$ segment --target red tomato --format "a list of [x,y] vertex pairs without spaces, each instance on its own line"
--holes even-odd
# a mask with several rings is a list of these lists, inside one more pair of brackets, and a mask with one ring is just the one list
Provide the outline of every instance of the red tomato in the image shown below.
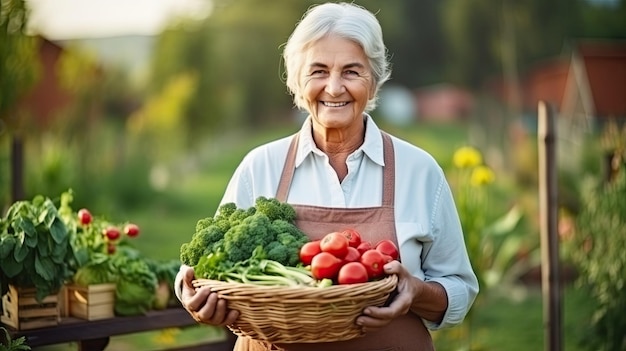
[[387,255],[388,255],[392,257],[392,259],[397,260],[399,257],[399,251],[397,247],[393,241],[389,240],[382,240],[376,245],[375,249]]
[[104,230],[104,234],[110,241],[117,240],[120,236],[120,232],[118,228],[112,226],[110,227],[109,227]]
[[348,252],[349,243],[348,239],[340,232],[332,232],[327,234],[321,239],[320,246],[322,252],[326,252],[330,253],[339,258],[345,257]]
[[335,279],[337,276],[337,274],[342,265],[342,260],[338,258],[332,254],[328,252],[321,252],[313,257],[311,264],[311,272],[314,277],[319,280],[324,279]]
[[353,247],[349,247],[348,249],[348,253],[346,255],[343,259],[344,264],[345,263],[352,262],[358,262],[360,259],[361,254],[360,253],[357,249]]
[[312,261],[313,257],[321,252],[320,244],[320,240],[317,240],[305,243],[301,248],[299,252],[300,261],[305,265],[310,265]]
[[383,267],[385,263],[385,259],[384,254],[379,251],[375,249],[370,249],[362,254],[360,261],[365,267],[368,273],[370,279],[381,277],[383,274]]
[[360,245],[358,245],[357,249],[361,255],[368,250],[373,249],[373,247],[369,241],[362,241]]
[[348,262],[340,268],[338,273],[337,282],[340,284],[347,284],[364,283],[368,281],[369,279],[368,273],[364,265],[359,262]]
[[384,256],[385,263],[388,263],[394,260],[391,256],[388,255],[383,253],[383,258]]
[[347,237],[349,242],[349,246],[352,247],[357,248],[360,243],[361,245],[361,237],[360,233],[353,229],[347,229],[342,232],[343,235]]
[[140,231],[138,226],[136,224],[130,223],[124,226],[124,232],[127,236],[131,237],[135,237],[138,236]]
[[89,210],[84,208],[78,211],[78,216],[79,222],[83,225],[87,225],[91,223],[93,218]]

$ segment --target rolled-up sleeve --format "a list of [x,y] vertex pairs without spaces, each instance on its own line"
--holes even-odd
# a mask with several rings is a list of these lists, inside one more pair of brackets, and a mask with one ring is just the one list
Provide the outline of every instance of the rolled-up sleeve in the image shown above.
[[477,278],[472,268],[466,248],[459,218],[448,182],[443,177],[439,184],[436,198],[431,215],[430,225],[433,236],[433,241],[424,244],[422,267],[426,281],[436,282],[442,285],[447,293],[448,301],[448,307],[440,324],[426,321],[426,326],[433,330],[457,325],[462,322],[472,305],[478,293],[479,287]]

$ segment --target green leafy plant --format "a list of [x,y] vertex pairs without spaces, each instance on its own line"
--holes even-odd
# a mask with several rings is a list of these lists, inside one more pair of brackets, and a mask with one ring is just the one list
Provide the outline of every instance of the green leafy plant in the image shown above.
[[61,195],[61,204],[59,211],[64,221],[69,229],[71,246],[75,257],[74,266],[74,273],[70,280],[75,284],[85,286],[93,284],[116,283],[116,291],[114,307],[115,313],[119,315],[135,315],[144,313],[151,309],[156,296],[158,281],[157,271],[151,261],[142,256],[139,251],[130,245],[129,240],[139,235],[139,227],[135,224],[127,222],[119,224],[111,222],[101,216],[94,216],[84,207],[75,212],[71,206],[73,199],[73,193],[71,189]]
[[568,248],[572,259],[579,271],[578,286],[588,289],[592,297],[589,302],[594,304],[595,310],[591,322],[592,331],[584,339],[584,344],[591,350],[624,350],[626,346],[626,313],[626,296],[623,291],[626,284],[626,257],[622,249],[626,246],[626,169],[625,158],[616,164],[611,182],[599,182],[591,178],[584,184],[582,192],[582,208],[575,220],[575,232]]
[[10,206],[5,217],[0,220],[0,282],[2,295],[7,293],[9,285],[26,288],[36,288],[36,299],[41,302],[46,296],[58,292],[68,278],[73,274],[70,267],[74,259],[68,228],[62,220],[56,207],[51,199],[37,194],[32,201],[25,200],[16,202]]
[[158,286],[156,292],[156,297],[152,307],[157,310],[162,309],[179,304],[179,303],[174,291],[175,281],[176,276],[180,268],[181,264],[180,259],[162,259],[146,258],[145,262],[149,265],[150,269],[157,276]]
[[[496,179],[494,171],[488,166],[484,164],[482,154],[476,148],[469,146],[459,148],[455,151],[452,161],[454,168],[450,175],[450,183],[455,196],[455,200],[461,223],[465,242],[470,260],[480,285],[480,292],[474,305],[483,303],[491,290],[498,288],[509,287],[514,284],[527,269],[530,264],[529,260],[519,260],[518,256],[524,247],[524,238],[516,232],[524,215],[520,205],[516,204],[503,213],[498,208],[494,208],[492,186]],[[468,345],[468,349],[472,350],[483,348],[479,341],[471,339],[474,310],[473,308],[466,317],[461,342]]]
[[120,247],[120,250],[111,256],[116,276],[116,290],[114,310],[116,314],[125,316],[142,314],[152,309],[156,295],[158,284],[158,278],[148,262],[138,251],[128,246]]
[[70,236],[70,243],[74,254],[73,267],[73,275],[70,280],[76,284],[85,286],[93,284],[114,283],[118,278],[118,273],[113,261],[113,256],[117,253],[118,247],[128,245],[126,240],[139,235],[139,227],[132,223],[125,223],[119,224],[113,223],[100,216],[93,216],[89,210],[84,207],[75,212],[71,206],[73,199],[74,192],[70,189],[61,194],[59,213],[67,228]]
[[452,184],[459,215],[469,256],[478,277],[481,288],[488,290],[494,287],[513,283],[524,271],[528,262],[516,260],[520,250],[523,246],[523,239],[515,231],[523,217],[523,211],[519,205],[512,206],[509,210],[493,217],[490,187],[496,179],[493,170],[483,163],[482,153],[472,147],[467,146],[457,149],[453,156],[453,164],[455,168],[452,174]]
[[3,335],[0,335],[0,351],[28,351],[32,348],[26,344],[26,339],[24,336],[13,339],[8,331],[4,327],[0,327]]

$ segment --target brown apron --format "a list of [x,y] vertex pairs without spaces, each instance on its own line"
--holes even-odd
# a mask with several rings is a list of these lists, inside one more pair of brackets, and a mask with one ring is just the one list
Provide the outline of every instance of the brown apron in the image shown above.
[[[293,205],[297,213],[296,220],[296,225],[313,240],[322,238],[325,234],[343,228],[353,228],[360,232],[363,239],[375,243],[383,239],[389,239],[397,243],[395,227],[394,208],[395,171],[393,145],[390,137],[383,133],[385,163],[383,181],[383,199],[381,207],[359,208],[348,209],[298,205]],[[276,350],[305,351],[309,350],[340,351],[352,350],[359,351],[401,351],[429,351],[434,350],[431,336],[420,318],[416,315],[410,312],[405,315],[397,318],[384,328],[368,333],[364,336],[350,340],[330,343],[311,343],[271,345],[266,342],[254,340],[246,337],[239,337],[235,346],[235,351],[261,351]],[[295,161],[298,138],[297,134],[293,139],[288,154],[277,192],[276,198],[281,201],[286,201],[289,189],[295,169]]]

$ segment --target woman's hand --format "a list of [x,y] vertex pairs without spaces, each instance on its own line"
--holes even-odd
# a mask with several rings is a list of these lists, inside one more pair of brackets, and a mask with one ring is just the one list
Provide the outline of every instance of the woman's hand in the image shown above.
[[420,295],[422,290],[427,283],[412,276],[400,262],[393,261],[386,264],[384,267],[385,274],[396,274],[398,278],[397,291],[397,295],[387,307],[380,307],[370,306],[364,309],[363,315],[357,318],[356,323],[365,327],[366,331],[372,331],[383,327],[389,324],[394,319],[409,312],[415,297]]
[[228,325],[234,323],[239,316],[239,312],[234,310],[228,310],[226,301],[218,298],[217,293],[212,292],[208,286],[203,287],[197,290],[193,287],[192,283],[194,279],[194,269],[186,266],[181,268],[180,274],[183,274],[183,280],[181,298],[182,305],[191,315],[197,322],[212,325]]

